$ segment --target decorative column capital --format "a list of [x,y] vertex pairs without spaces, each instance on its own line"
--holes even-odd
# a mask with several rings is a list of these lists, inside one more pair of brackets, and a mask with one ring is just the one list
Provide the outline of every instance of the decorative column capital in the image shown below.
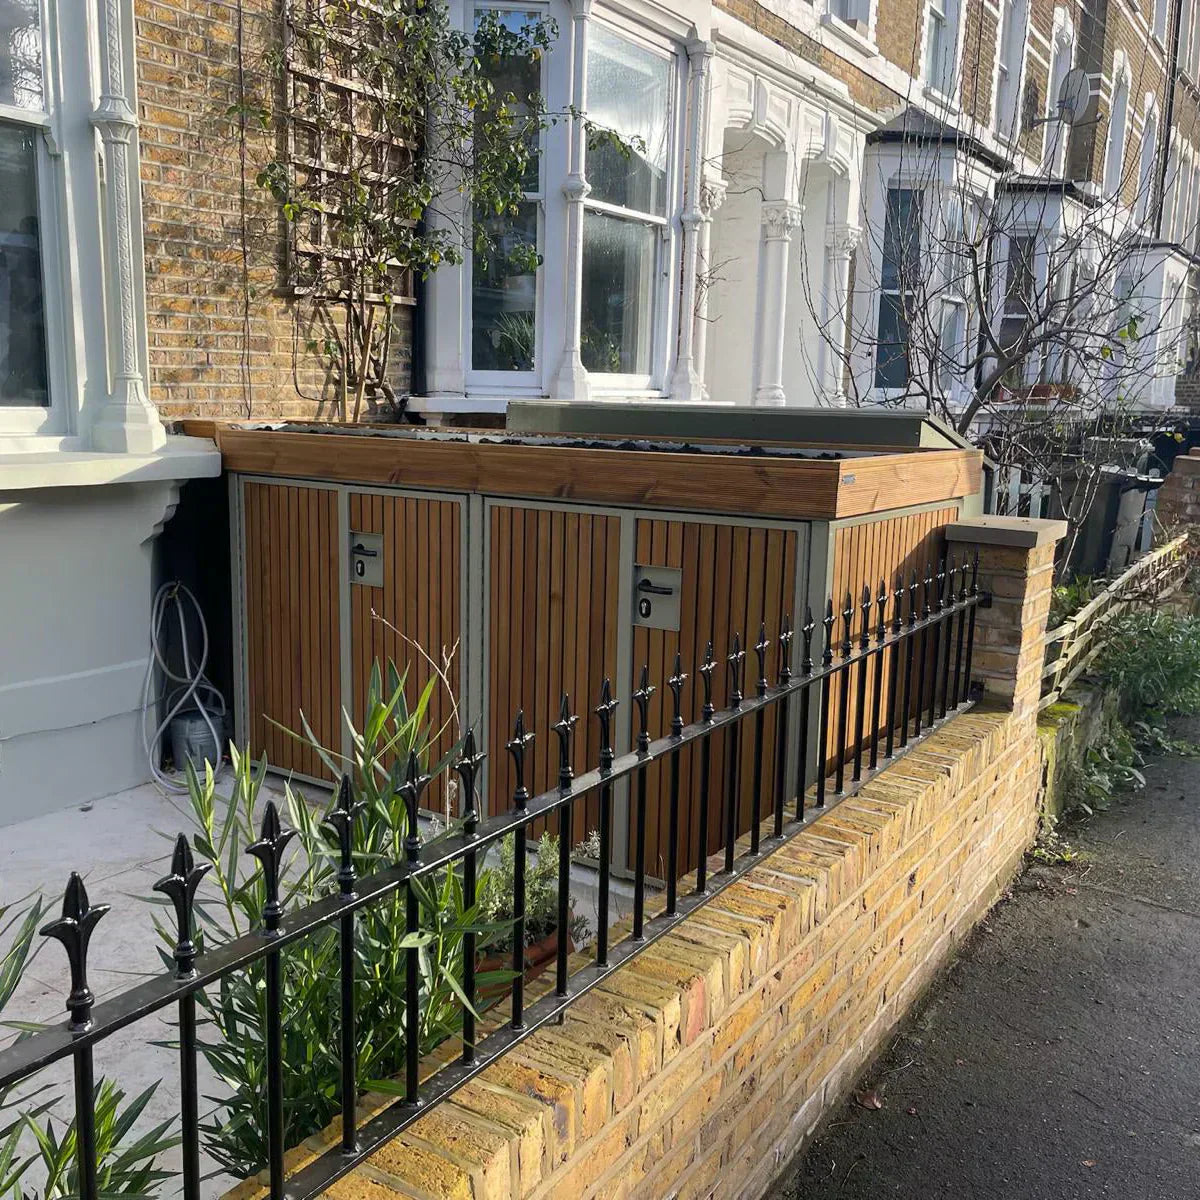
[[767,241],[789,241],[794,228],[799,224],[803,213],[803,206],[784,201],[770,201],[762,204],[762,222]]
[[699,199],[700,213],[704,219],[710,219],[722,205],[728,190],[728,183],[723,179],[712,177],[706,177],[701,181]]
[[695,39],[687,43],[686,48],[689,64],[694,72],[701,74],[707,73],[715,52],[715,43],[705,39]]
[[849,224],[834,224],[829,226],[826,231],[826,245],[831,257],[837,257],[850,258],[860,243],[863,233],[862,227]]

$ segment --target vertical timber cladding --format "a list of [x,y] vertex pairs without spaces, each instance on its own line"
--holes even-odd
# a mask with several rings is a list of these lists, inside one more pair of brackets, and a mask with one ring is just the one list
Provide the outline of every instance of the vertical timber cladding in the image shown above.
[[[717,667],[713,677],[713,702],[719,709],[729,702],[728,656],[733,632],[740,633],[745,651],[743,692],[748,696],[755,694],[759,661],[753,649],[764,621],[771,646],[765,657],[767,681],[775,683],[779,669],[777,638],[783,616],[793,620],[798,552],[802,547],[798,529],[749,527],[687,520],[637,518],[635,560],[639,564],[681,569],[681,611],[679,632],[637,627],[633,639],[633,680],[637,680],[643,664],[648,664],[650,680],[657,690],[651,700],[649,727],[653,737],[667,732],[673,706],[666,682],[672,673],[677,650],[687,679],[680,695],[684,721],[699,720],[704,693],[697,673],[710,638]],[[646,860],[648,872],[662,879],[666,874],[669,809],[669,768],[660,762],[648,769]],[[680,757],[680,872],[696,867],[699,846],[698,805],[699,756],[695,747]],[[709,853],[722,846],[725,808],[726,734],[712,737],[709,818],[706,843]],[[740,773],[737,827],[739,835],[749,830],[754,812],[753,721],[740,723]],[[770,813],[776,746],[775,709],[770,709],[765,723],[760,813]],[[634,819],[630,814],[628,862],[634,862]]]
[[[853,645],[858,647],[862,624],[861,598],[865,584],[876,597],[881,582],[886,582],[890,594],[885,616],[890,627],[893,615],[893,592],[901,579],[905,587],[902,611],[907,621],[909,598],[908,588],[914,569],[923,582],[927,565],[933,564],[935,572],[945,550],[945,527],[960,516],[958,504],[928,510],[906,513],[836,527],[831,550],[832,567],[830,593],[835,602],[834,651],[836,659],[846,626],[841,614],[848,593],[854,602]],[[849,686],[846,751],[854,753],[857,707],[857,670],[841,673],[831,692],[827,757],[836,751],[839,687]],[[886,723],[886,699],[891,678],[889,653],[883,663],[882,691],[884,699],[881,729]],[[813,656],[818,665],[824,645],[820,621],[825,613],[813,613],[818,626],[813,643]],[[872,704],[875,674],[881,656],[873,657],[867,673],[867,706]],[[864,721],[864,740],[870,739],[870,710]],[[925,599],[923,584],[918,591],[918,612]],[[917,711],[916,683],[909,713]],[[872,607],[872,630],[877,623],[878,607]]]
[[[427,721],[432,735],[429,758],[433,766],[453,750],[459,738],[456,702],[462,695],[464,649],[461,644],[463,504],[460,500],[351,491],[348,496],[349,530],[382,535],[382,586],[350,585],[351,694],[346,705],[358,730],[363,726],[372,667],[378,662],[386,694],[389,662],[405,679],[405,701],[411,710],[432,680]],[[440,772],[424,799],[424,806],[446,818],[460,815],[462,805],[444,790],[455,774],[450,770]]]
[[[577,720],[573,746],[573,767],[578,774],[599,764],[599,727],[593,712],[605,676],[617,687],[619,590],[621,585],[620,516],[586,510],[529,507],[493,502],[488,509],[488,648],[485,685],[487,694],[488,811],[508,812],[516,781],[510,756],[506,751],[518,709],[524,712],[527,731],[535,734],[526,756],[526,785],[534,795],[551,788],[557,779],[559,742],[551,727],[558,720],[561,694],[566,691]],[[574,809],[573,841],[581,841],[598,823],[599,797],[593,794]],[[544,820],[530,826],[531,835],[538,836],[547,826]]]
[[246,480],[243,485],[245,624],[244,636],[247,672],[246,734],[253,756],[265,755],[271,768],[319,778],[331,777],[313,748],[286,731],[301,731],[301,711],[322,746],[340,746],[340,683],[339,526],[336,488]]

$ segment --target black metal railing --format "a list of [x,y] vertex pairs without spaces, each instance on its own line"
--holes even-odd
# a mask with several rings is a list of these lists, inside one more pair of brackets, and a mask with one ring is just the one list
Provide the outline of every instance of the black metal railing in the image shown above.
[[[348,778],[343,777],[327,820],[340,850],[337,893],[287,913],[279,895],[284,851],[294,832],[283,826],[273,801],[266,805],[259,839],[247,848],[258,860],[266,899],[262,929],[200,953],[194,937],[195,896],[209,864],[197,864],[183,834],[175,842],[170,872],[154,886],[173,906],[177,936],[173,969],[97,1004],[88,983],[88,943],[108,906],[91,904],[79,874],[70,875],[60,917],[41,930],[65,946],[71,976],[67,1023],[26,1036],[0,1053],[0,1088],[11,1086],[68,1057],[73,1058],[80,1197],[98,1198],[92,1049],[106,1038],[150,1015],[177,1008],[183,1191],[186,1200],[201,1196],[196,994],[223,978],[261,963],[265,982],[265,1039],[269,1193],[274,1199],[316,1197],[406,1127],[683,920],[797,831],[834,796],[852,793],[864,778],[972,700],[971,671],[979,594],[977,554],[972,563],[948,561],[855,600],[848,595],[839,613],[830,599],[819,626],[810,614],[795,634],[786,620],[772,643],[764,626],[753,648],[758,672],[751,697],[743,696],[746,653],[736,632],[725,658],[729,705],[718,712],[711,697],[717,664],[710,644],[698,669],[704,698],[695,720],[686,724],[680,703],[685,676],[679,655],[666,682],[673,704],[667,732],[654,739],[648,727],[649,700],[655,689],[644,667],[635,693],[636,737],[632,752],[615,755],[611,728],[617,704],[605,679],[595,713],[602,737],[597,767],[575,776],[570,762],[577,719],[565,694],[552,730],[559,743],[558,785],[535,797],[526,788],[526,754],[533,735],[519,712],[507,750],[517,778],[509,810],[482,819],[475,805],[482,755],[469,731],[456,764],[467,811],[459,827],[422,846],[417,817],[429,778],[413,754],[399,791],[406,808],[405,860],[360,878],[353,862],[357,809]],[[360,1125],[356,1123],[357,1076],[354,977],[356,914],[404,889],[406,933],[418,932],[420,908],[413,882],[448,869],[460,871],[466,906],[476,904],[481,854],[509,835],[514,838],[512,979],[508,1017],[480,1038],[476,1031],[477,937],[468,931],[462,943],[462,1048],[456,1059],[421,1081],[419,952],[406,950],[404,1097]],[[336,930],[340,941],[341,1137],[339,1143],[285,1178],[283,1022],[281,962],[288,947],[319,930]],[[558,934],[553,987],[529,1004],[524,996],[526,832],[534,821],[555,816],[558,836]],[[597,928],[591,965],[569,972],[570,880],[573,812],[577,801],[595,791],[600,798]],[[609,928],[614,786],[624,779],[632,782],[634,835],[632,930],[613,946]],[[667,765],[668,846],[662,911],[647,915],[646,825],[648,767],[664,759]],[[694,745],[699,753],[697,863],[693,880],[680,881],[680,755]],[[737,814],[744,729],[749,730],[754,807],[747,842],[741,848]],[[724,804],[721,866],[709,870],[709,816],[712,803]],[[776,720],[775,778],[763,787],[764,735],[769,714]],[[726,778],[714,787],[709,752],[716,736],[726,738]],[[787,745],[794,699],[800,707],[792,780],[789,787]],[[800,661],[793,667],[793,642],[799,633]],[[819,662],[814,658],[817,629],[822,628]]]

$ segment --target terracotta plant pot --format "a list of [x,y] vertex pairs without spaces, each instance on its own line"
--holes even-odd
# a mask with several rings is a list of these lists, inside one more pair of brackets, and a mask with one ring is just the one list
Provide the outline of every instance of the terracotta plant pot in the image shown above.
[[[557,928],[538,941],[526,946],[524,978],[527,983],[537,979],[555,960],[557,952]],[[486,955],[479,963],[477,969],[478,974],[496,971],[511,971],[511,953]],[[511,985],[507,983],[493,983],[479,987],[479,997],[485,1006],[489,1006],[509,993]],[[575,948],[573,938],[568,934],[567,944],[568,954],[573,953]]]

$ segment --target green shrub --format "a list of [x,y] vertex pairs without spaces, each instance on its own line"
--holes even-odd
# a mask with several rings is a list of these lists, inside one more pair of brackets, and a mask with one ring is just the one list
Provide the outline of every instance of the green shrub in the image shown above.
[[1065,583],[1056,585],[1052,591],[1048,628],[1053,630],[1084,607],[1102,591],[1108,581],[1087,576],[1079,576]]
[[1121,692],[1123,698],[1140,719],[1152,721],[1166,715],[1200,712],[1200,619],[1161,610],[1134,610],[1120,615],[1109,628],[1107,642],[1097,661],[1097,671]]

